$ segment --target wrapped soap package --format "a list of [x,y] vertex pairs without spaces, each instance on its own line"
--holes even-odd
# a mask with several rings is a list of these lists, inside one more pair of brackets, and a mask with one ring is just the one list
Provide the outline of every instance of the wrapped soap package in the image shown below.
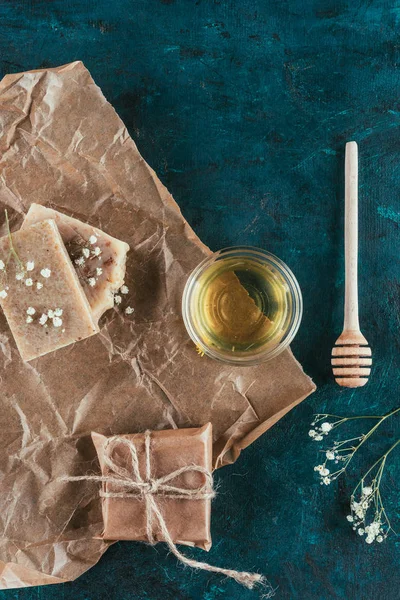
[[[73,580],[98,561],[109,545],[102,537],[103,521],[98,485],[85,480],[79,485],[59,481],[68,474],[84,475],[93,468],[96,455],[91,438],[92,430],[107,436],[137,431],[200,427],[211,421],[213,430],[213,468],[235,461],[241,451],[316,388],[289,350],[257,367],[234,368],[198,355],[184,327],[181,312],[182,291],[189,273],[210,253],[186,222],[171,195],[143,159],[118,116],[80,61],[57,68],[7,75],[0,84],[0,237],[7,233],[3,210],[7,207],[12,232],[18,232],[32,204],[41,204],[77,219],[129,245],[124,283],[129,291],[118,305],[100,317],[100,333],[36,359],[34,365],[22,361],[4,315],[0,310],[0,358],[2,409],[0,416],[1,537],[0,558],[0,588],[9,588]],[[130,306],[135,312],[124,313]]]
[[[155,431],[149,433],[149,448],[150,478],[146,472],[146,460],[145,433],[119,436],[134,444],[137,452],[141,479],[145,483],[150,479],[155,482],[185,467],[201,467],[212,473],[212,428],[210,423],[201,428]],[[175,498],[173,493],[165,493],[162,488],[153,495],[163,515],[164,521],[172,540],[176,543],[199,547],[208,550],[211,546],[210,521],[211,499],[191,499]],[[143,497],[139,494],[115,483],[103,483],[104,493],[116,493],[117,497],[102,497],[102,508],[104,523],[103,538],[107,540],[130,540],[147,541],[147,507]],[[167,484],[172,487],[193,490],[201,488],[205,483],[203,474],[190,468],[188,471],[170,479]],[[117,441],[112,451],[112,461],[128,474],[128,478],[136,481],[131,454],[128,447]],[[107,442],[114,439],[92,432],[92,437],[98,456],[103,477],[116,477],[115,472],[108,467],[104,459]],[[164,541],[158,521],[152,518],[152,534],[155,541]],[[117,496],[125,492],[126,497]]]

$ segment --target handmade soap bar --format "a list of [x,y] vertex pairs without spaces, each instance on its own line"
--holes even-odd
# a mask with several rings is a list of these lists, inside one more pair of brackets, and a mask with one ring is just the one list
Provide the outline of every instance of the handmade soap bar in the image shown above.
[[4,237],[0,239],[0,303],[22,357],[26,362],[97,333],[98,328],[93,319],[89,303],[80,284],[54,220],[47,220]]
[[23,222],[22,229],[45,219],[54,219],[59,229],[62,238],[76,270],[80,281],[90,304],[94,319],[97,321],[105,311],[113,307],[114,303],[114,294],[120,289],[124,282],[126,261],[126,257],[129,247],[125,242],[118,240],[98,229],[90,225],[52,209],[36,204],[32,204]]
[[[176,489],[169,494],[162,488],[157,489],[159,478],[166,476],[183,467],[189,467],[188,471],[166,482],[170,487],[197,490],[206,484],[204,474],[191,469],[194,465],[212,471],[212,428],[210,423],[200,428],[157,431],[150,432],[150,477],[146,472],[146,454],[145,433],[119,436],[134,443],[137,450],[140,476],[145,485],[151,480],[154,491],[153,497],[162,514],[168,531],[174,542],[202,548],[208,550],[211,546],[210,523],[211,499],[176,498]],[[126,493],[126,497],[102,497],[102,504],[104,526],[103,537],[108,540],[148,540],[146,525],[148,506],[144,497],[139,495],[134,491],[106,481],[103,485],[103,492],[122,494]],[[117,477],[116,472],[109,468],[105,460],[107,448],[111,448],[111,461],[117,463],[119,472],[126,472],[133,481],[137,481],[132,463],[132,456],[128,447],[120,443],[113,448],[109,445],[114,439],[92,432],[92,438],[96,448],[103,476]],[[165,540],[160,530],[160,525],[155,515],[150,514],[154,539],[158,541]]]

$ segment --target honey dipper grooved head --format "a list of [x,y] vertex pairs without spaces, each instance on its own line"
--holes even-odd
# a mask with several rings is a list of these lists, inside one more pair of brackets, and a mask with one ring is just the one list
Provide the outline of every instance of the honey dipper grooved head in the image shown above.
[[332,350],[332,357],[331,362],[336,382],[341,386],[354,388],[364,386],[367,382],[370,374],[372,362],[371,353],[371,348],[367,346],[367,341],[361,333],[357,334],[353,333],[347,336],[342,334],[336,342],[335,346]]

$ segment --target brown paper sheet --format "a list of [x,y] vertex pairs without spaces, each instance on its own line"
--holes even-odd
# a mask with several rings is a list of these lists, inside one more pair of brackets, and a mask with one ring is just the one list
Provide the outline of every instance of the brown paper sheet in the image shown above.
[[[2,313],[0,319],[1,450],[0,455],[1,490],[0,499],[0,587],[9,588],[73,580],[98,561],[108,545],[97,537],[102,531],[101,506],[94,484],[83,484],[67,494],[57,478],[66,474],[99,470],[89,432],[94,430],[106,435],[167,428],[196,427],[212,421],[214,436],[214,465],[218,467],[234,461],[243,449],[316,388],[288,350],[268,364],[249,368],[230,367],[198,356],[184,329],[180,307],[182,291],[187,275],[209,252],[187,224],[174,200],[139,153],[126,128],[80,61],[62,67],[6,76],[0,84],[0,211],[8,206],[13,230],[18,229],[32,201],[45,204],[88,222],[130,245],[126,282],[130,289],[128,303],[136,309],[132,317],[123,317],[121,311],[111,310],[102,317],[100,334],[26,364],[22,362]],[[6,234],[4,216],[0,216],[0,235]]]

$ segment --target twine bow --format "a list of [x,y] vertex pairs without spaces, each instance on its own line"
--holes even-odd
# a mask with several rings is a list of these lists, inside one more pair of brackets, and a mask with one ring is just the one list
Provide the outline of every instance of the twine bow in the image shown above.
[[[110,471],[111,475],[95,476],[90,475],[60,478],[64,481],[93,481],[110,484],[122,490],[117,492],[101,490],[100,496],[104,498],[125,498],[140,499],[145,502],[146,512],[146,533],[149,543],[153,545],[158,541],[154,539],[153,530],[153,523],[155,518],[158,522],[161,533],[171,552],[184,564],[193,568],[223,574],[252,590],[257,583],[271,590],[264,598],[271,597],[273,592],[265,578],[261,575],[256,573],[242,572],[213,566],[187,557],[180,552],[174,542],[169,532],[164,518],[157,502],[157,497],[166,497],[178,499],[197,500],[211,499],[215,497],[212,474],[206,468],[196,465],[190,465],[182,467],[160,478],[151,477],[151,431],[145,431],[145,479],[140,473],[137,449],[133,441],[124,437],[116,436],[107,439],[104,449],[104,462]],[[171,483],[181,475],[190,472],[198,472],[204,475],[206,481],[200,487],[193,489],[181,488]],[[129,450],[132,470],[131,472],[117,464],[113,458],[114,448],[124,446]]]

